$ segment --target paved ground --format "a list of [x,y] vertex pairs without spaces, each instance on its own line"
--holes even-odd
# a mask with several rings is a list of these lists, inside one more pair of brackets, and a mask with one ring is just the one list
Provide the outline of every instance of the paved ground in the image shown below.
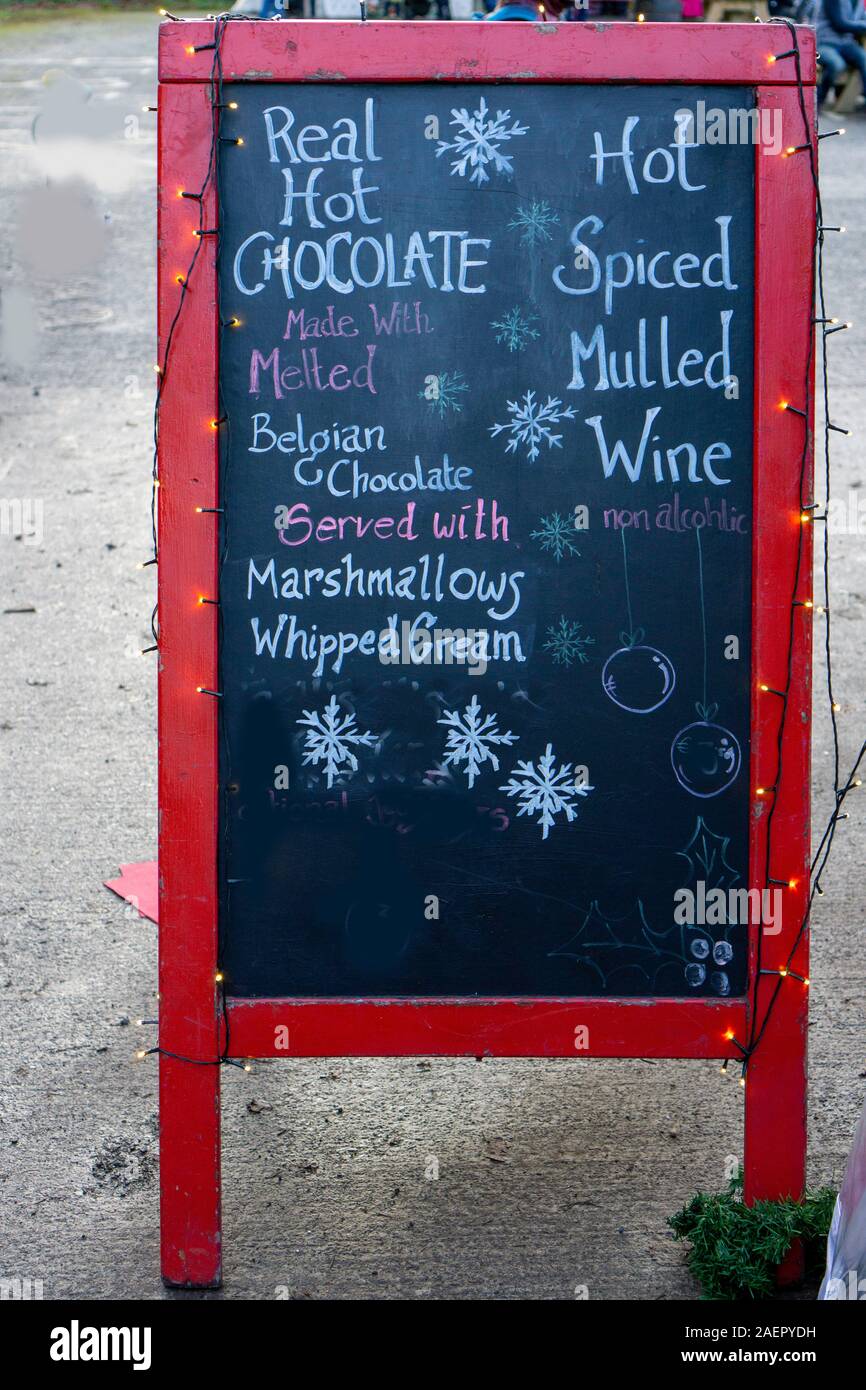
[[[155,664],[136,654],[147,642],[154,571],[134,568],[147,551],[153,342],[155,119],[140,113],[155,89],[155,20],[139,15],[112,22],[70,20],[6,31],[0,59],[0,274],[8,329],[1,375],[0,495],[44,501],[43,544],[0,538],[0,748],[2,759],[2,1132],[0,1136],[0,1274],[43,1278],[46,1296],[168,1298],[160,1286],[157,1254],[156,1065],[130,1061],[141,1034],[128,1021],[155,1012],[155,927],[132,916],[99,885],[118,865],[155,854]],[[225,1287],[222,1298],[271,1298],[278,1287],[309,1298],[564,1299],[586,1283],[593,1298],[652,1300],[698,1296],[664,1221],[698,1187],[721,1188],[727,1156],[740,1152],[742,1092],[711,1063],[410,1061],[289,1061],[224,1076]],[[814,926],[810,1179],[838,1180],[863,1097],[866,979],[862,893],[864,813],[857,802],[842,832]],[[835,415],[856,431],[835,444],[839,496],[859,488],[866,407],[862,378],[866,285],[862,256],[866,211],[866,116],[855,115],[846,138],[823,145],[827,221],[847,224],[854,234],[833,241],[827,269],[830,311],[864,326],[832,339]],[[88,169],[91,204],[44,205],[47,165],[29,131],[52,68],[85,80],[132,138],[105,144]],[[837,686],[846,754],[866,728],[861,649],[866,631],[866,548],[857,535],[835,535]],[[827,782],[829,744],[822,714],[816,730],[815,786]],[[105,238],[97,264],[83,265],[76,249],[88,227]],[[423,1178],[428,1154],[439,1160],[440,1181]]]

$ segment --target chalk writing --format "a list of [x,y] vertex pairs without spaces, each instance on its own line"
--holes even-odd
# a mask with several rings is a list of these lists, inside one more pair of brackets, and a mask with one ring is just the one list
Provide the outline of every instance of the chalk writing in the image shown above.
[[[220,754],[227,793],[221,802],[221,939],[233,991],[259,995],[742,994],[746,977],[746,932],[735,924],[710,934],[673,923],[670,905],[688,857],[713,849],[719,863],[747,863],[752,489],[754,149],[700,138],[682,116],[701,92],[659,84],[588,87],[538,83],[443,85],[322,82],[242,84],[243,150],[220,148],[220,396]],[[720,114],[753,107],[750,90],[712,88]],[[695,799],[713,800],[713,831],[695,831]]]

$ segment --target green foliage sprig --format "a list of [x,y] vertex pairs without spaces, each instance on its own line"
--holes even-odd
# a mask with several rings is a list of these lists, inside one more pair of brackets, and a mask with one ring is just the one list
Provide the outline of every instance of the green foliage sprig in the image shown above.
[[691,1242],[686,1258],[689,1269],[701,1285],[705,1300],[767,1299],[776,1291],[775,1272],[796,1239],[802,1240],[808,1268],[822,1267],[837,1193],[827,1186],[805,1196],[803,1200],[761,1200],[747,1207],[742,1199],[742,1175],[737,1176],[722,1194],[697,1193],[686,1206],[667,1220],[676,1239]]

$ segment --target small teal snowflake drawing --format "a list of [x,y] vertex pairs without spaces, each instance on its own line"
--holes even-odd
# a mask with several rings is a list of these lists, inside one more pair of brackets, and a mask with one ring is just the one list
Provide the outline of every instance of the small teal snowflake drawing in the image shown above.
[[557,624],[547,628],[547,640],[543,645],[543,649],[549,651],[555,663],[570,667],[576,659],[581,664],[586,664],[589,660],[588,647],[594,644],[595,639],[585,634],[579,622],[569,620],[562,616]]
[[506,313],[500,321],[491,321],[491,327],[496,330],[496,343],[506,343],[510,352],[522,350],[529,341],[539,338],[539,331],[530,326],[537,320],[538,315],[530,315],[524,316],[519,308],[516,307]]
[[546,200],[532,200],[529,204],[518,208],[516,215],[508,224],[508,228],[520,231],[520,240],[530,248],[538,242],[551,240],[551,227],[560,222],[559,215],[551,208]]
[[558,563],[567,555],[581,555],[573,542],[577,535],[572,516],[561,516],[556,510],[551,515],[540,519],[539,529],[530,533],[531,538],[539,542],[541,549],[552,552]]
[[469,387],[460,371],[451,372],[445,371],[438,374],[432,374],[425,377],[425,385],[418,394],[419,398],[427,400],[433,413],[437,413],[440,419],[445,417],[448,411],[452,410],[458,413],[462,411],[462,405],[459,400],[460,393],[468,391]]

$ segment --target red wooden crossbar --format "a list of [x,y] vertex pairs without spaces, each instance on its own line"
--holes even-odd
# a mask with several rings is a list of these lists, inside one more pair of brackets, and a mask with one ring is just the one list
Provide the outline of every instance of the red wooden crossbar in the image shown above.
[[[198,508],[218,507],[217,403],[218,347],[214,238],[206,238],[190,281],[165,374],[160,413],[159,566],[160,664],[160,1079],[163,1278],[172,1286],[215,1286],[221,1281],[218,1058],[222,1044],[217,973],[218,701],[196,688],[217,689],[216,610],[197,601],[218,591],[217,516]],[[804,129],[793,59],[768,60],[793,46],[785,26],[400,24],[229,22],[221,47],[225,81],[672,82],[755,85],[759,104],[780,110],[784,145],[814,141],[815,49],[811,30],[798,30],[808,136]],[[754,996],[745,999],[229,1000],[230,1054],[235,1057],[369,1055],[738,1057],[752,1025]],[[815,204],[808,155],[769,157],[756,148],[753,622],[752,788],[775,783],[782,701],[757,689],[758,680],[778,689],[785,682],[793,575],[801,532],[799,482],[804,420],[778,407],[786,399],[802,410],[810,348]],[[198,226],[198,204],[178,194],[203,186],[211,145],[210,75],[213,50],[186,51],[214,43],[213,23],[165,23],[160,30],[159,163],[159,327],[161,364]],[[806,989],[789,978],[749,1067],[745,1114],[746,1198],[801,1194],[805,1167]],[[786,893],[782,931],[764,941],[762,966],[777,969],[788,960],[808,900],[811,612],[797,608],[789,708],[782,745],[784,772],[776,797],[771,876],[798,884]],[[765,887],[768,798],[754,793],[748,886]],[[811,537],[806,537],[799,599],[811,595]],[[212,184],[204,201],[202,227],[217,227],[218,211]],[[762,975],[757,988],[758,1018],[763,1017],[775,981]],[[806,935],[791,966],[807,976]],[[588,1048],[575,1048],[575,1028],[588,1026]],[[811,437],[805,487],[811,487]]]
[[[361,81],[374,82],[445,81],[706,83],[759,84],[796,84],[794,59],[772,60],[793,47],[784,26],[714,25],[595,24],[520,24],[513,38],[502,39],[500,25],[451,22],[443,34],[437,22],[348,23],[295,22],[290,32],[278,24],[229,26],[221,47],[224,79],[234,81]],[[168,24],[160,28],[160,82],[206,82],[211,70],[213,23],[193,22],[181,26]],[[815,82],[815,51],[813,38],[804,29],[800,35],[803,81]]]
[[[236,1057],[415,1055],[465,1056],[736,1057],[740,1055],[728,1035],[741,1039],[747,1027],[747,1010],[743,1000],[524,999],[464,999],[298,1000],[235,1000],[229,1004],[231,1051]],[[589,1039],[585,1047],[579,1031],[585,1028]]]

